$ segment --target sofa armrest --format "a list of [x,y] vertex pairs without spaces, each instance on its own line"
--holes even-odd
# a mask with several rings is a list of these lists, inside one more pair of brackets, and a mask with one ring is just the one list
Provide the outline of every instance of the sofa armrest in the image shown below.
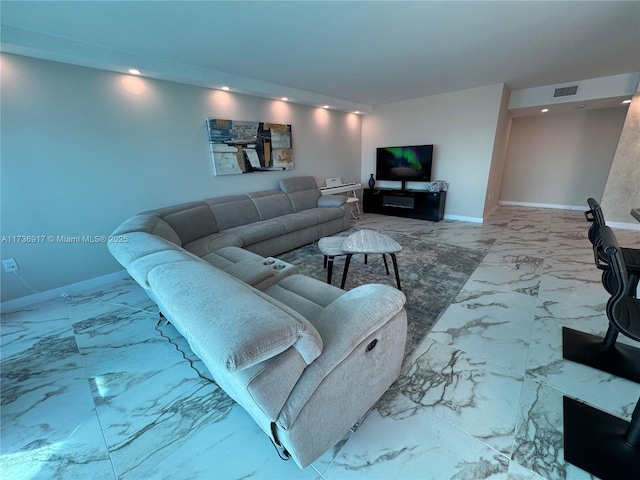
[[347,200],[347,196],[335,195],[325,195],[327,196],[322,196],[318,198],[318,207],[340,207],[345,204]]
[[[406,340],[406,314],[403,307],[407,299],[402,292],[386,285],[368,284],[356,288],[345,293],[328,305],[321,313],[309,319],[323,339],[323,350],[321,355],[307,367],[291,394],[277,421],[282,427],[287,428],[291,426],[311,397],[330,374],[342,364],[348,357],[353,356],[356,348],[376,332],[384,330],[389,322],[399,321],[404,322],[404,339],[392,338],[376,338],[381,345],[375,351],[381,351],[397,348],[402,349],[393,353],[401,359],[404,354],[404,347]],[[358,375],[368,375],[372,372],[358,371]],[[363,349],[358,356],[367,353]],[[403,347],[388,347],[397,344]],[[380,372],[384,377],[385,372]]]
[[362,340],[385,324],[395,315],[402,310],[406,301],[406,297],[401,291],[387,285],[375,284],[367,284],[355,288],[342,295],[326,307],[317,317],[309,319],[323,339],[323,353],[313,362],[326,373],[330,371],[346,357]]

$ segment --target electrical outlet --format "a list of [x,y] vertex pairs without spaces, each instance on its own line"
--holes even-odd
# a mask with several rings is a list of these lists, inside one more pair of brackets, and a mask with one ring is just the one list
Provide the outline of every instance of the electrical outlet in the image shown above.
[[10,259],[6,259],[2,260],[2,264],[6,272],[13,272],[18,270],[18,267],[16,262],[14,258],[8,258]]

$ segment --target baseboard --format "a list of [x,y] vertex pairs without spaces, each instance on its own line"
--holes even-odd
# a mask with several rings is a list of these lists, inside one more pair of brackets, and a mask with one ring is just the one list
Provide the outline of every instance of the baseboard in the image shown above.
[[520,206],[540,208],[556,209],[571,210],[584,211],[588,210],[588,207],[581,205],[562,205],[554,204],[534,203],[526,202],[504,201],[498,201],[499,205]]
[[29,295],[0,303],[0,311],[5,312],[23,308],[30,305],[44,301],[60,298],[63,294],[67,294],[71,296],[75,294],[81,293],[86,290],[108,284],[123,279],[128,278],[130,274],[125,270],[121,270],[113,273],[87,280],[65,286]]
[[[583,206],[559,205],[522,202],[504,201],[498,201],[499,205],[520,206],[543,208],[556,209],[587,211],[589,207]],[[608,227],[619,229],[640,230],[640,222],[614,222],[606,221]]]
[[613,222],[607,221],[606,224],[610,227],[614,229],[618,229],[639,230],[640,232],[640,222],[633,223],[619,222]]
[[450,220],[463,221],[477,223],[483,223],[483,219],[482,218],[453,215],[445,214],[443,219]]

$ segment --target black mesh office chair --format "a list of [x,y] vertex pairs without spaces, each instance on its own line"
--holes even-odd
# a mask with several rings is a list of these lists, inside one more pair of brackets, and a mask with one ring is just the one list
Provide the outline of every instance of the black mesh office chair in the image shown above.
[[602,257],[608,277],[607,285],[603,279],[603,284],[612,295],[608,301],[606,311],[609,322],[609,326],[604,338],[565,327],[563,327],[563,358],[570,360],[640,383],[640,348],[615,342],[620,332],[636,341],[640,341],[640,299],[636,299],[637,273],[633,281],[624,259],[624,249],[619,246],[614,233],[608,226],[601,226],[598,232],[598,251],[596,255]]
[[[617,290],[615,283],[615,277],[611,272],[607,262],[607,257],[603,252],[600,231],[601,227],[606,226],[603,212],[598,202],[592,198],[588,198],[589,210],[585,211],[585,218],[592,223],[588,233],[588,237],[593,247],[595,264],[597,268],[603,271],[602,276],[602,283],[606,290],[611,294]],[[628,248],[621,248],[622,254],[630,279],[629,294],[635,296],[640,278],[640,249]]]
[[[629,422],[565,396],[563,400],[564,424],[564,440],[565,460],[603,479],[640,479],[640,398]],[[595,354],[590,362],[580,362],[640,383],[640,349],[614,343],[619,332],[634,340],[640,341],[640,300],[629,294],[631,285],[627,266],[624,261],[623,249],[619,247],[615,234],[609,227],[603,226],[599,231],[603,255],[615,280],[616,289],[607,303],[606,310],[610,325],[605,340],[596,348],[583,345],[584,350],[583,354]],[[567,329],[563,327],[563,357],[566,345],[564,336]],[[607,338],[614,342],[607,345]]]

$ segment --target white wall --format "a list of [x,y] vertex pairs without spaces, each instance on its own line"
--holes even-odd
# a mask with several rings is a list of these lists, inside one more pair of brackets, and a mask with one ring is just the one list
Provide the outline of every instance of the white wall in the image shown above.
[[362,166],[361,177],[364,182],[375,169],[375,147],[399,145],[434,144],[434,158],[432,179],[449,181],[445,217],[481,221],[483,213],[499,115],[502,108],[503,84],[494,85],[376,106],[373,113],[363,117],[362,132]]
[[598,199],[602,196],[625,117],[627,108],[621,107],[597,110],[585,110],[568,113],[513,118],[500,196],[500,201],[507,202],[575,208],[586,208],[586,198],[591,197]]
[[[8,237],[23,235],[52,236],[107,235],[129,216],[144,210],[207,197],[275,188],[280,178],[312,174],[319,182],[326,177],[340,176],[354,181],[360,177],[361,120],[354,115],[167,82],[153,80],[7,54],[2,54],[1,133],[1,236]],[[267,121],[292,124],[295,169],[288,172],[266,172],[219,177],[213,175],[205,125],[206,117]],[[35,290],[44,291],[119,271],[121,267],[110,255],[105,244],[66,244],[46,241],[34,244],[3,242],[1,258],[15,257],[24,278]],[[2,272],[2,302],[33,293],[13,275]]]

